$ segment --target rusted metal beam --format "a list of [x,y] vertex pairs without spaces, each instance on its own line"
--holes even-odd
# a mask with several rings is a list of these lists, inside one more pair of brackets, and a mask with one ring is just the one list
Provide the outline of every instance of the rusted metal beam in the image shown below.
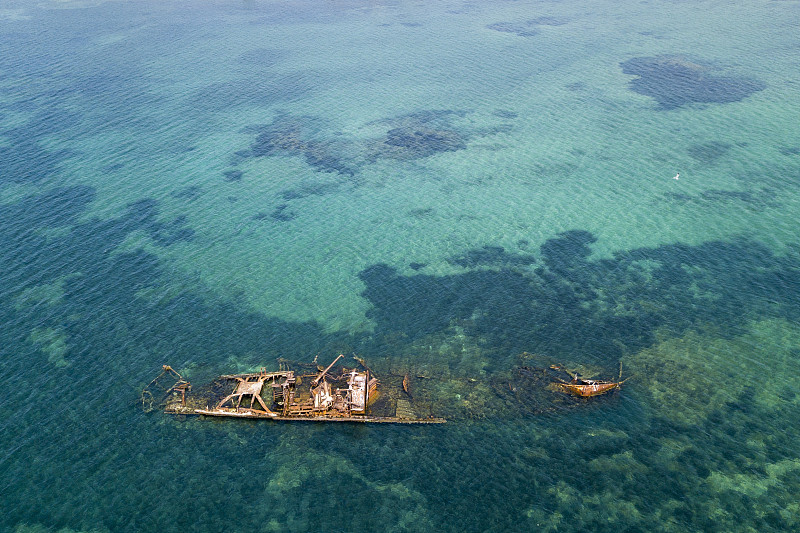
[[326,368],[321,373],[312,383],[313,386],[317,386],[319,382],[336,363],[340,359],[344,357],[344,356],[345,355],[341,354]]

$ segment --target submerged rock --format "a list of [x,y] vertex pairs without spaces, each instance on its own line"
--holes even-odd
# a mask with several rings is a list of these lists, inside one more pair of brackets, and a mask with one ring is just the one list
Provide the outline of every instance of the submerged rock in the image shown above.
[[384,158],[403,160],[419,159],[443,152],[456,151],[466,148],[466,143],[463,137],[455,131],[446,129],[438,129],[422,126],[417,127],[401,127],[392,129],[387,132],[384,140],[375,146],[371,159]]
[[173,198],[179,199],[183,199],[191,202],[199,198],[203,193],[203,188],[197,185],[191,185],[171,192],[170,195]]
[[233,182],[242,180],[243,175],[243,171],[239,170],[228,170],[223,173],[224,181],[229,182]]
[[568,19],[561,17],[543,16],[533,19],[520,22],[499,22],[490,24],[486,26],[489,29],[505,33],[512,33],[518,36],[525,37],[535,36],[539,33],[538,26],[560,26],[568,23]]
[[318,127],[314,118],[306,117],[299,117],[283,114],[277,117],[271,124],[261,127],[249,153],[252,157],[275,156],[302,156],[308,164],[318,170],[325,172],[334,172],[351,176],[355,174],[355,169],[347,163],[334,143],[322,141],[315,138],[315,132]]
[[531,255],[518,254],[507,252],[502,246],[486,246],[479,249],[470,250],[460,255],[446,259],[448,263],[466,268],[471,268],[484,266],[501,267],[509,267],[530,265],[536,263],[536,258]]
[[298,216],[296,212],[289,210],[287,204],[279,204],[270,215],[271,219],[281,222],[287,222],[293,220]]
[[663,110],[675,109],[684,105],[694,103],[724,103],[737,102],[756,92],[766,88],[766,84],[759,80],[741,77],[719,76],[713,75],[711,67],[700,63],[691,61],[681,56],[664,55],[653,57],[639,57],[630,59],[621,63],[623,73],[638,76],[630,82],[630,90],[654,98]]
[[729,143],[718,141],[712,141],[704,143],[697,143],[690,146],[687,151],[692,158],[704,164],[712,164],[722,157],[727,154],[732,147]]

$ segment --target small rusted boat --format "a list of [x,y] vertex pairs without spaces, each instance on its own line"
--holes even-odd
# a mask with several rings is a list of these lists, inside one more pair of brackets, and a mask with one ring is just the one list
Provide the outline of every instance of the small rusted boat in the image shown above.
[[565,392],[582,397],[589,397],[601,395],[617,388],[621,385],[621,382],[612,382],[597,380],[583,379],[576,376],[571,382],[558,384]]
[[563,382],[556,384],[565,392],[577,396],[586,398],[604,394],[619,388],[627,380],[621,380],[622,366],[620,363],[620,374],[617,382],[589,379],[579,377],[577,373],[572,375],[573,379],[569,382]]

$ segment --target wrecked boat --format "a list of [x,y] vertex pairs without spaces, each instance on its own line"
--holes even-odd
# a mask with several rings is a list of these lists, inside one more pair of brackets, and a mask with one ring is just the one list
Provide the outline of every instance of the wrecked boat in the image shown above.
[[620,387],[621,382],[612,382],[597,380],[583,379],[576,376],[571,382],[558,384],[564,391],[577,396],[584,397],[590,397],[600,395],[611,391]]
[[[378,391],[379,381],[360,359],[355,358],[362,368],[340,368],[333,372],[334,367],[345,355],[339,355],[330,365],[312,374],[303,374],[288,367],[275,372],[268,372],[263,368],[257,373],[222,375],[208,385],[192,393],[190,384],[169,366],[163,366],[164,371],[144,389],[142,399],[144,408],[151,407],[157,402],[164,411],[171,414],[258,419],[269,419],[281,421],[309,421],[418,424],[445,423],[445,419],[436,417],[431,413],[426,416],[419,416],[419,406],[413,406],[409,394],[389,391],[382,393]],[[176,379],[172,387],[161,385],[165,379]]]
[[564,392],[580,397],[587,398],[601,395],[617,389],[627,380],[621,380],[622,368],[620,363],[620,373],[618,381],[607,381],[582,378],[576,373],[572,375],[572,380],[569,382],[561,382],[557,384]]

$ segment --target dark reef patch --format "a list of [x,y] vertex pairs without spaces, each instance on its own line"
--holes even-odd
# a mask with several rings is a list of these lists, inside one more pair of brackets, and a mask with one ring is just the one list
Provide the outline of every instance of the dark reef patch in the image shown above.
[[171,192],[170,195],[173,198],[179,199],[183,199],[191,202],[199,198],[203,194],[203,190],[201,186],[195,185],[191,185]]
[[475,249],[447,259],[448,263],[466,268],[485,267],[503,267],[526,266],[536,263],[536,257],[529,255],[520,255],[507,252],[503,247],[487,245],[479,249]]
[[596,238],[589,232],[581,230],[573,230],[562,233],[558,237],[550,239],[543,244],[540,249],[544,264],[553,272],[561,275],[566,279],[571,278],[571,272],[577,270],[581,263],[585,263],[591,252],[589,245],[596,242]]
[[233,182],[240,181],[243,177],[244,173],[240,170],[235,169],[233,170],[228,170],[223,173],[223,177],[224,181],[229,182]]
[[682,56],[664,55],[653,57],[639,57],[630,59],[621,63],[622,71],[626,74],[638,76],[629,83],[632,91],[654,98],[658,103],[660,109],[669,110],[693,103],[727,103],[736,102],[766,88],[766,84],[759,80],[740,77],[720,76],[713,74],[713,67],[699,62],[692,61]]
[[41,144],[51,135],[60,134],[73,128],[78,129],[80,124],[80,114],[55,108],[50,108],[39,111],[31,118],[21,125],[0,132],[7,140],[6,145],[0,145],[0,183],[34,184],[57,175],[61,162],[76,154],[67,150],[49,150]]
[[[357,185],[357,180],[353,179],[362,165],[375,162],[380,159],[413,160],[424,158],[437,154],[465,149],[471,135],[483,136],[509,131],[511,126],[502,124],[485,130],[466,132],[454,125],[454,120],[466,116],[466,112],[451,110],[425,110],[395,117],[371,122],[367,126],[379,126],[386,129],[386,133],[368,140],[351,139],[332,131],[319,118],[281,113],[270,124],[245,127],[242,132],[256,135],[250,149],[237,152],[230,162],[234,166],[249,158],[258,157],[293,156],[302,157],[308,165],[321,172],[335,173],[347,178],[347,182]],[[323,194],[333,191],[345,183],[319,185],[324,189]],[[295,194],[310,195],[304,190],[291,190],[286,193],[290,197]]]
[[502,109],[497,109],[492,112],[492,115],[499,118],[508,119],[514,119],[518,117],[518,113],[513,111]]
[[793,156],[800,155],[800,146],[786,146],[779,148],[780,154],[787,156]]
[[[74,224],[82,213],[95,198],[96,192],[94,188],[86,186],[57,187],[35,196],[28,196],[13,204],[0,205],[0,220],[9,221],[6,225],[10,228],[19,221],[24,222],[18,226],[25,230],[30,230],[45,227],[56,228]],[[6,242],[10,245],[14,243]]]
[[562,17],[542,16],[527,21],[519,22],[503,22],[493,23],[486,26],[489,29],[505,33],[511,33],[523,37],[529,37],[537,35],[539,32],[538,26],[560,26],[568,23],[569,19]]
[[287,222],[293,220],[298,216],[296,212],[289,210],[289,206],[286,204],[279,204],[270,215],[271,219],[281,222]]
[[732,147],[732,145],[728,143],[717,141],[710,141],[712,142],[694,144],[688,148],[687,153],[693,158],[698,161],[708,165],[712,164],[727,154]]
[[452,125],[453,119],[465,116],[464,112],[449,110],[426,110],[383,121],[389,128],[384,138],[370,144],[367,150],[367,158],[370,162],[380,158],[403,160],[413,160],[428,157],[438,153],[449,152],[465,149],[467,138]]
[[338,183],[309,183],[284,191],[279,194],[285,200],[289,200],[300,199],[312,196],[322,196],[336,192],[341,189],[342,184]]
[[435,210],[429,207],[427,208],[421,208],[411,209],[408,213],[409,216],[415,218],[426,218],[434,214]]
[[384,148],[381,153],[382,157],[401,159],[414,159],[426,157],[442,152],[456,151],[466,148],[464,140],[458,133],[453,131],[422,128],[396,128],[387,132],[384,142]]
[[353,176],[357,169],[343,158],[339,145],[331,141],[319,140],[319,131],[321,127],[318,121],[312,117],[296,116],[285,114],[279,114],[272,123],[261,127],[250,150],[250,155],[255,157],[272,156],[301,156],[311,166],[320,171],[337,173],[348,176]]
[[531,37],[536,35],[540,32],[536,27],[524,22],[498,22],[496,23],[492,23],[486,26],[486,28],[492,30],[504,33],[511,33],[523,37]]
[[44,148],[35,140],[12,135],[10,145],[6,146],[0,146],[0,182],[26,184],[39,182],[45,179],[50,178],[58,174],[60,164],[73,154],[64,150],[52,151]]
[[158,203],[156,199],[147,198],[129,204],[127,210],[127,218],[139,228],[147,232],[157,245],[167,247],[179,242],[192,240],[194,236],[194,230],[187,226],[187,217],[183,215],[177,217],[171,221],[161,221],[158,217]]

